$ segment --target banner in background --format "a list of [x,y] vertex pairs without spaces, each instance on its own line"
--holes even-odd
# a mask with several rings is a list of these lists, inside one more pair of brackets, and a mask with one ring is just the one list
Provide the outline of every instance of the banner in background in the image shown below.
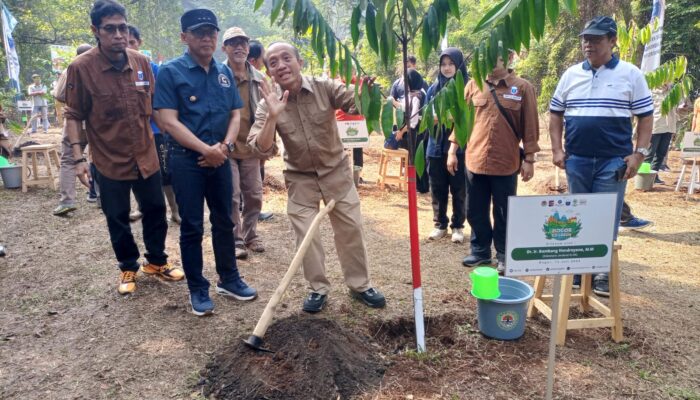
[[641,64],[641,70],[645,73],[653,71],[660,66],[660,59],[663,31],[665,8],[665,0],[654,0],[650,23],[653,27],[657,18],[658,20],[658,24],[657,29],[653,31],[650,41],[645,46],[644,52]]
[[19,91],[20,90],[19,81],[20,65],[14,41],[12,37],[12,32],[17,24],[17,20],[12,15],[3,3],[2,10],[3,40],[6,53],[8,75],[10,79],[11,85]]

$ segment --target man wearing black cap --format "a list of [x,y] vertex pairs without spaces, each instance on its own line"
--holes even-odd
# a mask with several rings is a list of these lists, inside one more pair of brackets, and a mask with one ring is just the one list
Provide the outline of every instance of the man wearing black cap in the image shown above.
[[219,31],[216,16],[208,9],[192,9],[181,16],[181,40],[189,47],[185,54],[163,65],[158,74],[154,108],[158,110],[163,127],[169,134],[169,165],[174,189],[182,220],[181,225],[180,245],[183,265],[189,288],[192,311],[197,316],[210,315],[215,307],[208,294],[209,283],[202,273],[203,265],[202,248],[204,205],[205,199],[209,208],[216,269],[220,279],[216,286],[217,293],[240,300],[253,300],[257,295],[256,290],[248,286],[239,276],[234,253],[234,240],[232,214],[232,176],[229,159],[239,129],[241,101],[231,70],[213,59]]
[[[617,39],[617,25],[611,17],[595,17],[587,23],[580,35],[585,61],[569,68],[561,77],[550,104],[550,132],[554,165],[565,169],[570,193],[616,192],[617,196],[615,224],[615,238],[618,228],[627,180],[635,175],[640,165],[648,154],[653,120],[653,104],[651,94],[643,74],[636,66],[620,60],[613,52]],[[593,290],[597,295],[608,296],[608,274],[599,274],[594,278]],[[632,142],[633,127],[631,119],[634,115],[638,118],[636,147]],[[565,122],[566,126],[565,145],[562,149],[562,134]]]

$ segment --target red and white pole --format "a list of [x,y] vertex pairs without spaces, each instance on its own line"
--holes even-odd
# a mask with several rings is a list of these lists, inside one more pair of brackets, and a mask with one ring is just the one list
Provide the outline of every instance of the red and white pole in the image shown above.
[[420,258],[420,248],[418,227],[417,210],[416,179],[416,175],[415,166],[410,162],[407,168],[408,179],[409,224],[413,289],[414,309],[414,313],[416,334],[417,352],[426,352],[425,343],[424,317],[423,310],[423,295],[421,283]]

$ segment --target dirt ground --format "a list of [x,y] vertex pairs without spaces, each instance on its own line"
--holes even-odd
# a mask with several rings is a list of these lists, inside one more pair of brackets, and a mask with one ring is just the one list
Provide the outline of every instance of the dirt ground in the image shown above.
[[[97,207],[85,201],[85,188],[79,188],[79,209],[66,219],[50,215],[59,198],[55,190],[34,188],[27,192],[0,189],[0,242],[7,247],[8,256],[0,259],[0,399],[194,399],[211,392],[214,370],[233,376],[261,375],[268,384],[280,370],[249,362],[252,356],[275,365],[273,355],[245,355],[239,347],[240,339],[248,336],[294,255],[293,234],[285,214],[285,191],[268,187],[263,209],[276,213],[273,219],[258,225],[267,250],[238,264],[246,280],[260,292],[258,301],[239,303],[212,294],[217,313],[209,318],[197,318],[187,312],[187,290],[184,283],[170,284],[139,276],[137,293],[124,298],[116,293],[117,270],[104,219]],[[345,367],[304,355],[306,373],[289,351],[276,356],[300,379],[320,385],[307,392],[287,392],[287,398],[432,399],[543,399],[550,322],[540,316],[528,321],[524,338],[511,342],[489,340],[478,334],[475,300],[469,296],[468,270],[460,265],[469,244],[456,245],[446,239],[435,242],[421,241],[428,353],[414,352],[411,283],[406,194],[394,188],[380,190],[375,184],[380,143],[377,137],[365,152],[364,184],[359,188],[373,283],[385,292],[389,303],[384,310],[372,310],[351,299],[343,284],[329,223],[321,225],[329,277],[334,286],[327,309],[312,318],[299,311],[307,289],[301,276],[296,277],[284,299],[268,338],[273,344],[311,348],[294,338],[288,342],[278,337],[290,321],[297,321],[301,335],[309,330],[309,340],[347,341],[349,348],[377,363],[384,376],[359,383],[356,390],[323,391],[340,376],[354,377]],[[700,228],[700,194],[687,201],[671,187],[680,169],[677,153],[670,155],[671,173],[661,175],[668,184],[644,193],[628,188],[627,198],[636,215],[656,222],[646,232],[621,232],[622,302],[625,342],[612,343],[609,329],[570,330],[565,347],[558,347],[555,392],[557,399],[700,399]],[[533,183],[520,184],[519,194],[541,194],[555,189],[546,136]],[[419,195],[419,227],[422,238],[433,228],[430,195]],[[166,246],[172,262],[179,265],[178,227],[171,224]],[[215,280],[210,236],[204,238],[206,277]],[[267,172],[281,181],[282,161],[278,158],[268,163]],[[256,398],[249,392],[233,391],[218,398]],[[34,140],[56,143],[61,139],[55,130]],[[336,357],[337,364],[356,362],[359,357]],[[140,244],[141,225],[131,225]],[[316,325],[307,325],[310,318],[324,320]]]

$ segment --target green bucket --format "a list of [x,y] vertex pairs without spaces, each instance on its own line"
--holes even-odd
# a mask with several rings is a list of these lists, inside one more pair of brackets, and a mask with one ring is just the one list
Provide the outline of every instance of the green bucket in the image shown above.
[[640,166],[638,170],[638,173],[642,173],[647,174],[651,172],[651,166],[649,162],[643,162]]
[[1,156],[0,157],[0,168],[3,167],[11,166],[9,162],[5,157]]
[[471,293],[475,298],[483,300],[489,300],[499,298],[501,294],[499,288],[499,277],[496,269],[488,267],[477,267],[470,274],[470,278],[472,281],[472,288]]

